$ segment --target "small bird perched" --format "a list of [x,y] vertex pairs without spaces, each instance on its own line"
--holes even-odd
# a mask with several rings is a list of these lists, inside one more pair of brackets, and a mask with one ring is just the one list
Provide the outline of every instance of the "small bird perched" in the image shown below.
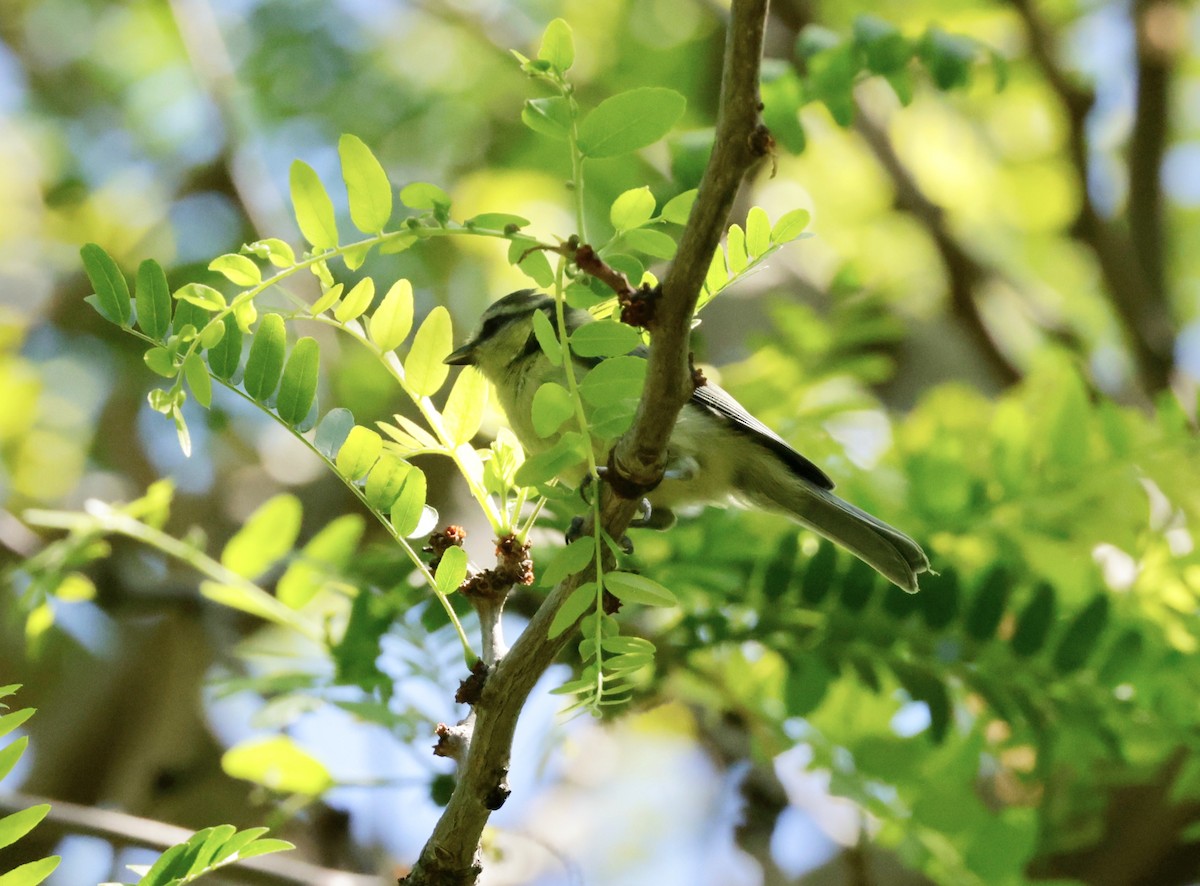
[[[671,507],[695,504],[719,504],[729,500],[783,514],[850,551],[908,593],[918,591],[918,575],[931,569],[925,553],[912,538],[831,493],[834,485],[825,473],[744,409],[732,396],[711,382],[697,388],[681,412],[668,444],[667,472],[662,483],[648,495],[655,525],[669,524]],[[554,443],[536,434],[531,417],[534,394],[544,383],[561,381],[563,370],[544,355],[534,334],[533,315],[540,310],[555,327],[556,305],[552,297],[528,288],[509,294],[490,306],[481,317],[479,327],[469,341],[446,358],[447,365],[475,365],[493,385],[515,435],[528,453],[540,452]],[[567,307],[564,311],[568,335],[594,319],[588,312]],[[576,374],[582,376],[599,361],[574,356]]]

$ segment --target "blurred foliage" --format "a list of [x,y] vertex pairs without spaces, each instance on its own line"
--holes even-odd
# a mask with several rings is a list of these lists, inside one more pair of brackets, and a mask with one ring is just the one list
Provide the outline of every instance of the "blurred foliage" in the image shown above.
[[[923,3],[775,3],[762,94],[781,151],[748,194],[774,220],[799,207],[811,213],[813,238],[784,249],[706,308],[697,347],[725,388],[838,480],[840,493],[924,541],[940,574],[910,599],[840,552],[767,516],[711,509],[662,534],[635,533],[637,567],[676,593],[678,610],[626,608],[621,631],[658,647],[657,669],[638,671],[635,710],[677,698],[693,704],[704,736],[732,718],[746,734],[753,770],[770,773],[796,745],[862,813],[862,839],[938,883],[1020,883],[1036,877],[1093,882],[1185,882],[1195,868],[1200,779],[1196,764],[1200,568],[1191,531],[1200,508],[1195,409],[1200,218],[1197,167],[1195,11],[1170,3]],[[137,348],[88,309],[79,245],[98,242],[131,279],[145,258],[161,262],[170,292],[187,283],[226,285],[209,261],[264,236],[299,243],[288,206],[289,164],[298,156],[326,183],[339,180],[339,135],[358,135],[395,183],[438,182],[461,218],[498,211],[530,219],[530,236],[549,241],[574,230],[568,152],[521,122],[525,100],[549,96],[525,78],[507,50],[534,54],[545,23],[562,14],[576,31],[572,74],[583,106],[636,87],[670,87],[688,98],[681,122],[666,142],[636,155],[588,160],[583,219],[599,243],[622,227],[617,198],[646,186],[658,207],[697,184],[710,139],[723,34],[721,7],[672,1],[446,4],[6,0],[0,13],[0,559],[11,581],[0,638],[0,683],[10,671],[43,712],[28,726],[38,746],[27,789],[199,825],[245,817],[246,798],[285,795],[296,842],[322,843],[314,812],[333,775],[294,737],[305,714],[331,706],[423,747],[461,673],[454,633],[382,526],[365,529],[355,496],[265,413],[217,390],[209,413],[182,406],[194,455],[183,461],[171,427],[145,405],[154,379]],[[374,277],[380,305],[393,279],[411,280],[416,326],[440,304],[465,326],[497,295],[528,283],[503,249],[481,238],[368,256],[360,268],[294,286],[301,301]],[[316,400],[374,418],[419,417],[379,363],[321,333]],[[275,593],[252,613],[300,600],[305,632],[198,604],[197,559],[231,547],[235,574],[256,573]],[[202,677],[220,699],[257,698],[256,726],[275,736],[206,742],[198,725],[181,740],[161,724],[191,722]],[[29,508],[77,510],[89,499],[133,504],[97,512],[61,537],[37,536],[16,518]],[[1154,62],[1167,70],[1157,163],[1136,165],[1148,142],[1134,78],[1153,86]],[[444,460],[417,455],[432,507],[456,518],[469,509]],[[1133,256],[1157,288],[1130,313],[1105,258]],[[94,522],[124,515],[185,545],[174,561]],[[128,710],[131,735],[163,735],[162,743],[71,743],[65,723],[93,738],[114,710]],[[1145,194],[1159,194],[1157,253],[1116,248],[1143,229]],[[447,775],[427,768],[419,792],[445,801]],[[354,207],[331,187],[337,224],[349,231]],[[163,772],[189,772],[196,791],[174,793]],[[147,618],[177,633],[140,643]],[[1165,352],[1173,389],[1147,368]],[[528,613],[541,592],[521,591],[510,608]],[[1156,839],[1120,827],[1127,808]],[[556,542],[537,534],[540,573]],[[301,427],[309,413],[296,401],[284,420]],[[289,515],[252,521],[271,500]],[[157,672],[193,678],[156,689]],[[1078,115],[1074,89],[1093,99]],[[498,422],[487,414],[483,449]]]

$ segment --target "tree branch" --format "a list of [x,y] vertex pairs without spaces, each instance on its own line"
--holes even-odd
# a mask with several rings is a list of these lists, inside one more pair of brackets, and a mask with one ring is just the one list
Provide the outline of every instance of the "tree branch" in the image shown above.
[[[649,488],[662,477],[667,442],[679,412],[693,391],[688,367],[691,319],[703,282],[738,188],[747,171],[770,150],[770,137],[760,120],[758,86],[767,0],[734,0],[728,30],[720,102],[714,147],[675,261],[666,276],[653,324],[647,381],[633,425],[614,451],[612,462],[622,478],[635,485]],[[590,576],[583,572],[553,589],[509,652],[489,673],[475,708],[476,722],[453,795],[406,881],[406,886],[470,886],[479,875],[479,838],[490,814],[507,798],[507,774],[513,734],[521,708],[534,685],[574,634],[573,628],[550,640],[548,634],[554,615],[573,590]],[[621,537],[632,518],[638,502],[614,495],[606,483],[601,512],[602,525],[614,537]]]
[[[1032,0],[1009,0],[1025,25],[1030,54],[1063,106],[1068,118],[1068,153],[1075,170],[1082,203],[1080,215],[1072,233],[1094,253],[1115,311],[1122,324],[1143,385],[1151,393],[1169,386],[1173,363],[1174,334],[1165,290],[1150,279],[1129,233],[1104,217],[1091,198],[1088,179],[1089,163],[1085,120],[1093,105],[1093,94],[1073,82],[1057,62],[1053,37],[1033,7]],[[1158,160],[1154,160],[1153,187],[1158,188]],[[1153,107],[1138,106],[1138,116],[1153,112]],[[1148,201],[1151,214],[1156,213],[1157,197]],[[1141,123],[1152,131],[1155,123]]]
[[[138,846],[163,851],[192,837],[193,831],[162,822],[112,810],[94,808],[64,801],[16,793],[0,794],[0,813],[7,814],[45,803],[51,807],[41,827],[51,831],[100,837],[119,847]],[[242,883],[260,886],[373,886],[379,882],[378,876],[351,873],[320,867],[287,855],[270,855],[237,862],[230,866],[224,876]]]

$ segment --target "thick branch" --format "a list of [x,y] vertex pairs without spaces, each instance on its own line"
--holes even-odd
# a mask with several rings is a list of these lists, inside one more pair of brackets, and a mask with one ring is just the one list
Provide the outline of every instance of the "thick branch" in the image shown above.
[[[1053,38],[1033,7],[1032,0],[1010,0],[1026,28],[1031,56],[1060,100],[1068,117],[1068,152],[1075,169],[1082,207],[1073,235],[1092,250],[1096,258],[1113,306],[1122,324],[1144,386],[1151,392],[1168,387],[1173,364],[1173,334],[1165,290],[1153,286],[1128,233],[1103,216],[1092,199],[1088,189],[1089,162],[1085,121],[1093,103],[1093,95],[1072,81],[1057,62]],[[1157,169],[1153,179],[1157,188]]]
[[[766,149],[770,139],[759,118],[758,82],[767,0],[734,0],[726,45],[725,66],[714,148],[676,259],[665,280],[654,323],[647,382],[632,429],[619,443],[614,457],[617,468],[634,483],[649,487],[661,477],[667,442],[679,412],[693,390],[688,364],[691,318],[705,276],[742,178]],[[467,759],[454,792],[411,874],[404,882],[410,886],[470,886],[479,873],[478,841],[489,816],[507,797],[507,770],[516,721],[528,694],[574,633],[571,629],[552,640],[547,637],[554,614],[579,583],[589,578],[581,573],[553,589],[507,655],[491,670],[475,709],[476,719]],[[634,513],[636,502],[613,495],[606,488],[601,514],[604,527],[614,537],[622,536]]]

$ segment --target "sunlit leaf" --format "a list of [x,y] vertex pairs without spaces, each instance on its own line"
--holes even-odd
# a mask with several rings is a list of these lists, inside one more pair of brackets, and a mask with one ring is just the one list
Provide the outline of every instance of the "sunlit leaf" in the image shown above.
[[401,201],[410,208],[422,210],[429,210],[448,209],[451,203],[449,195],[441,188],[433,184],[422,182],[415,182],[404,187],[399,194]]
[[318,251],[335,248],[339,241],[333,204],[315,171],[301,160],[294,160],[291,166],[289,178],[291,200],[298,225],[306,240]]
[[344,133],[339,140],[338,146],[343,178],[346,184],[351,218],[356,227],[365,233],[374,234],[384,229],[391,217],[393,203],[391,186],[383,168],[368,146],[356,136]]
[[412,537],[422,526],[426,513],[427,482],[424,473],[420,470],[414,467],[404,477],[399,494],[392,506],[390,517],[391,523],[398,534],[403,537]]
[[468,559],[466,553],[461,547],[451,546],[444,551],[435,575],[436,586],[443,595],[448,595],[457,591],[466,577],[468,569]]
[[162,347],[157,347],[147,350],[143,355],[143,359],[148,368],[158,375],[167,378],[174,378],[180,372],[169,351]]
[[561,72],[567,71],[574,62],[575,54],[572,31],[568,23],[561,18],[556,18],[549,23],[544,32],[538,54],[538,58],[548,62]]
[[308,309],[311,316],[316,316],[327,311],[337,303],[343,294],[344,288],[344,283],[338,283],[325,290],[322,294]]
[[666,221],[681,225],[687,223],[692,208],[698,195],[698,189],[690,189],[679,194],[667,202],[662,209],[660,217]]
[[388,513],[399,496],[406,476],[414,469],[409,463],[394,455],[384,454],[372,468],[366,482],[365,493],[368,503],[374,508],[383,513]]
[[341,323],[347,323],[363,314],[371,304],[375,295],[375,282],[370,276],[360,279],[345,296],[334,310],[334,316]]
[[275,496],[256,509],[224,547],[219,561],[230,571],[245,578],[254,578],[264,573],[279,560],[290,552],[300,530],[302,510],[299,500],[289,493]]
[[6,873],[0,875],[0,886],[36,886],[41,883],[57,869],[61,860],[59,856],[52,856],[38,860],[22,864]]
[[448,375],[449,367],[443,362],[453,349],[453,337],[451,317],[445,307],[439,305],[433,308],[416,333],[412,346],[404,362],[404,367],[407,383],[417,396],[431,396],[439,390]]
[[646,228],[626,231],[622,236],[622,242],[626,248],[660,259],[668,259],[673,258],[677,250],[677,245],[673,237],[662,231]]
[[610,209],[610,222],[618,232],[641,227],[650,221],[656,207],[656,201],[649,188],[643,187],[627,190],[617,197]]
[[284,241],[277,238],[265,238],[246,245],[242,250],[267,260],[276,267],[285,268],[293,266],[296,261],[294,252],[291,246]]
[[358,514],[346,514],[332,520],[308,541],[293,560],[276,585],[276,595],[281,602],[295,609],[304,606],[315,596],[327,574],[344,568],[353,555],[363,535],[365,527],[363,518]]
[[378,433],[360,425],[354,425],[336,455],[336,465],[340,473],[351,480],[357,480],[365,476],[379,458],[382,450],[382,439]]
[[237,744],[222,755],[221,768],[231,777],[250,781],[281,793],[318,796],[333,785],[333,779],[324,765],[297,745],[291,738],[282,735],[264,739],[253,739]]
[[771,224],[765,211],[761,207],[755,206],[749,210],[746,222],[746,248],[751,258],[758,258],[768,251],[771,245]]
[[770,238],[773,244],[782,244],[793,240],[805,231],[810,221],[810,213],[804,209],[796,209],[787,213],[777,220],[772,229]]
[[587,156],[596,158],[616,156],[634,151],[654,143],[668,133],[682,115],[686,107],[686,99],[674,90],[658,87],[642,87],[615,95],[602,102],[581,121],[578,132],[578,145],[581,152]]
[[226,307],[225,297],[217,290],[209,286],[193,282],[180,287],[174,294],[175,299],[187,302],[206,311],[217,311]]
[[209,270],[222,274],[231,282],[238,286],[249,287],[257,286],[262,281],[260,266],[244,255],[230,253],[219,256],[211,261],[208,266]]
[[484,377],[475,367],[467,366],[461,370],[458,378],[452,388],[442,412],[443,426],[452,444],[457,445],[469,442],[479,430],[487,402],[488,386]]
[[391,351],[403,342],[411,330],[413,319],[413,293],[410,281],[402,278],[398,280],[391,286],[378,307],[368,320],[367,325],[371,340],[383,351]]

